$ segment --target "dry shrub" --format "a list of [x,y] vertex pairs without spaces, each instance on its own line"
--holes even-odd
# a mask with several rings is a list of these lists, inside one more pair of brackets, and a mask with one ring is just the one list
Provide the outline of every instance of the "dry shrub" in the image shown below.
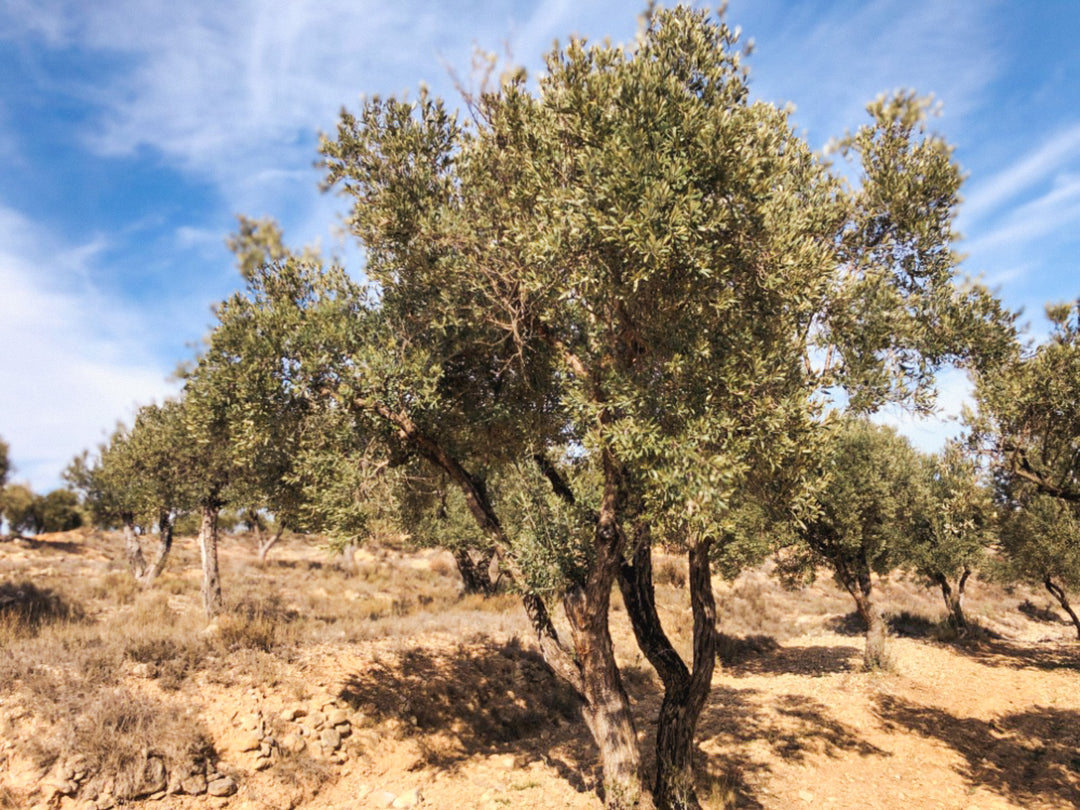
[[260,599],[246,598],[237,603],[230,612],[218,617],[217,639],[226,651],[248,649],[269,652],[295,644],[298,635],[293,625],[299,618],[299,613],[282,605],[280,598],[275,595]]
[[120,799],[132,799],[155,792],[163,787],[158,778],[161,773],[186,772],[213,758],[214,752],[208,730],[191,709],[186,709],[177,702],[152,699],[123,687],[107,687],[96,690],[54,726],[51,733],[31,742],[31,753],[41,765],[51,764],[62,757],[77,754],[86,764],[91,775],[87,787],[89,794],[99,790],[109,790]]
[[687,586],[688,574],[686,563],[680,559],[669,558],[661,561],[656,567],[654,573],[654,579],[657,584],[682,589]]
[[27,581],[0,583],[0,641],[29,637],[37,634],[44,625],[77,621],[83,618],[83,611],[76,605],[68,601],[51,589],[39,587],[35,584]]
[[94,583],[90,590],[90,595],[95,599],[104,600],[119,604],[132,604],[142,589],[133,575],[128,571],[111,571]]

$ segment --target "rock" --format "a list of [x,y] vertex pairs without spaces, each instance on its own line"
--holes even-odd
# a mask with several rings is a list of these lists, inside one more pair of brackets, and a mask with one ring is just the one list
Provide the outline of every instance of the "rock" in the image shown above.
[[378,808],[388,808],[392,806],[398,797],[394,793],[387,791],[377,791],[368,798],[368,803],[372,806]]
[[326,719],[325,715],[321,712],[316,711],[311,713],[307,718],[307,724],[315,730],[319,730],[325,725]]
[[111,810],[116,806],[114,797],[108,793],[99,795],[95,802],[96,810]]
[[222,797],[230,796],[236,793],[237,789],[237,785],[234,779],[229,776],[225,776],[212,781],[207,784],[207,791],[211,796]]
[[348,723],[349,720],[347,712],[339,708],[330,710],[326,717],[326,721],[329,725],[336,726],[346,723]]
[[79,790],[79,785],[74,780],[68,779],[62,779],[56,781],[52,784],[55,794],[67,796],[72,796]]
[[809,791],[805,790],[799,790],[797,794],[799,799],[804,802],[808,804],[813,803],[815,798],[814,794]]
[[244,752],[258,750],[262,742],[261,736],[252,731],[238,737],[236,746],[237,750]]
[[264,770],[270,766],[272,762],[271,758],[268,756],[258,758],[255,763],[255,770],[260,771]]
[[167,773],[164,763],[160,758],[152,756],[147,759],[144,767],[141,781],[134,791],[135,797],[148,796],[165,790],[167,786]]
[[298,754],[302,752],[306,749],[307,744],[303,737],[298,734],[287,734],[281,739],[280,744],[281,748],[287,752],[293,754]]
[[305,708],[297,706],[284,709],[279,716],[282,720],[290,722],[306,716],[307,712]]
[[396,808],[412,808],[418,806],[422,800],[422,797],[419,790],[414,788],[400,795],[392,802],[391,807]]
[[341,736],[334,728],[328,728],[323,730],[320,736],[320,742],[326,749],[335,750],[341,746]]
[[350,724],[344,723],[333,726],[334,730],[343,738],[350,736],[352,732],[352,728]]
[[265,739],[260,743],[259,749],[261,757],[268,757],[271,755],[273,748],[273,741],[271,737],[269,741]]
[[205,775],[196,773],[183,780],[180,785],[183,792],[188,795],[201,795],[207,792],[208,784]]

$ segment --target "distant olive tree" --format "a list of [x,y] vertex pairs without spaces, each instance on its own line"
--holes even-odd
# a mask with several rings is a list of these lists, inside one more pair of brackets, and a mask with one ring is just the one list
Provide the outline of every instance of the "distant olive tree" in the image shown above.
[[1068,595],[1080,593],[1080,511],[1077,506],[1062,499],[1047,494],[1031,494],[1018,505],[1009,506],[1005,511],[1000,534],[1002,557],[1000,563],[1002,572],[1009,579],[1043,586],[1054,597],[1069,616],[1080,639],[1080,620]]
[[926,457],[923,464],[924,493],[911,526],[910,544],[906,564],[919,574],[929,586],[940,588],[951,626],[962,631],[968,627],[963,607],[966,585],[972,574],[984,564],[987,550],[994,538],[995,508],[991,490],[978,466],[976,459],[966,453],[963,445],[950,441],[939,454]]
[[874,594],[873,575],[887,576],[905,561],[913,519],[922,501],[920,457],[907,440],[891,428],[875,425],[863,420],[848,420],[837,426],[824,459],[821,472],[823,479],[815,507],[799,532],[802,542],[786,562],[788,576],[799,574],[812,577],[817,564],[830,569],[837,584],[849,592],[866,627],[865,665],[870,669],[887,665],[887,626]]
[[20,484],[8,484],[0,494],[2,498],[3,514],[11,531],[17,534],[26,533],[36,533],[41,528],[40,501],[28,485]]

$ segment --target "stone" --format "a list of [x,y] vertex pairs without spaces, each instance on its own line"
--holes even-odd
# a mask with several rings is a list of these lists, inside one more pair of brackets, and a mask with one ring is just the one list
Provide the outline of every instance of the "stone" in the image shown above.
[[238,751],[244,752],[258,750],[262,742],[261,736],[252,732],[238,736],[236,747]]
[[316,730],[321,729],[325,724],[326,720],[325,715],[321,712],[316,711],[311,713],[307,718],[307,724]]
[[234,779],[229,776],[224,776],[207,783],[207,791],[211,796],[222,797],[230,796],[236,793],[237,789],[237,785]]
[[260,771],[264,770],[270,766],[272,762],[270,757],[269,756],[265,757],[261,757],[257,759],[254,766],[256,771]]
[[326,717],[326,721],[329,725],[336,726],[340,725],[344,723],[348,723],[348,713],[342,709],[336,708],[328,712]]
[[307,710],[302,707],[291,707],[283,710],[280,715],[280,718],[285,721],[290,722],[306,716]]
[[815,797],[813,793],[809,791],[805,790],[799,790],[797,795],[800,800],[808,804],[810,804],[814,802]]
[[164,791],[167,786],[167,773],[164,763],[160,758],[152,756],[147,758],[143,771],[141,782],[135,790],[136,797],[145,796]]
[[419,805],[422,799],[419,789],[414,788],[398,796],[393,802],[391,807],[396,808],[413,808]]
[[352,732],[352,726],[348,723],[343,723],[333,726],[334,730],[343,738],[350,736]]
[[264,757],[268,757],[271,755],[273,748],[273,740],[264,740],[259,745],[260,756]]
[[341,746],[341,736],[337,731],[332,728],[328,728],[323,730],[320,736],[320,742],[326,749],[335,750]]
[[372,806],[378,808],[388,808],[392,806],[398,797],[394,793],[387,791],[378,791],[370,795],[367,802]]
[[306,748],[307,744],[303,737],[298,734],[286,734],[280,741],[280,747],[287,752],[293,754],[298,754],[303,752]]
[[208,783],[205,775],[196,773],[181,781],[181,788],[184,793],[188,795],[201,795],[207,792]]

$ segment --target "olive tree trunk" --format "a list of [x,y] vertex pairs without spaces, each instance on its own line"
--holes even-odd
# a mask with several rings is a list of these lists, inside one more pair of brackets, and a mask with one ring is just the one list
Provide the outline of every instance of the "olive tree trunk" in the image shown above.
[[866,625],[864,664],[869,671],[888,667],[887,640],[887,626],[883,615],[873,596],[871,575],[868,570],[862,570],[857,574],[853,583],[844,582],[855,601],[858,613]]
[[1077,631],[1078,639],[1080,639],[1080,619],[1072,608],[1064,589],[1053,581],[1049,574],[1044,579],[1044,584],[1047,589],[1058,601],[1069,616]]
[[938,574],[938,581],[948,614],[948,622],[950,626],[961,632],[968,630],[968,624],[963,609],[963,604],[966,583],[970,576],[971,571],[965,570],[961,575],[955,587],[951,585],[946,576]]
[[496,581],[492,579],[490,571],[494,555],[494,549],[478,553],[478,558],[474,558],[472,551],[466,548],[457,548],[452,552],[458,572],[462,579],[464,594],[482,594],[488,597],[496,592]]
[[134,521],[134,514],[122,514],[121,519],[125,558],[134,577],[142,582],[147,570],[147,565],[141,549]]
[[199,541],[203,578],[201,591],[204,607],[207,617],[212,619],[223,610],[223,601],[218,560],[218,524],[219,510],[217,506],[204,504],[201,509],[201,519]]
[[704,538],[692,545],[689,554],[689,584],[693,622],[693,669],[688,669],[664,631],[656,608],[652,569],[652,542],[647,530],[641,528],[635,541],[633,563],[624,563],[620,572],[620,587],[638,644],[658,673],[664,685],[664,695],[658,719],[656,742],[656,774],[653,789],[653,799],[658,810],[698,810],[700,804],[694,788],[692,760],[696,727],[710,691],[717,652],[716,614],[709,561],[710,540]]
[[160,515],[158,524],[159,532],[158,548],[153,562],[145,571],[141,579],[143,585],[149,585],[163,572],[173,541],[173,524],[171,515],[166,511]]
[[428,461],[445,471],[462,493],[471,515],[495,548],[510,576],[523,587],[522,602],[536,635],[536,640],[546,664],[584,698],[583,716],[599,751],[602,766],[606,807],[616,810],[647,810],[653,806],[648,794],[642,787],[639,750],[629,701],[616,663],[608,623],[611,591],[621,563],[623,544],[615,516],[618,497],[617,475],[612,458],[604,454],[605,487],[595,529],[595,554],[584,581],[569,588],[562,601],[570,625],[573,650],[566,650],[559,638],[543,600],[525,586],[525,578],[507,551],[510,544],[485,487],[439,442],[419,429],[407,414],[393,411],[382,404],[365,404],[397,428],[400,438],[411,443]]
[[269,552],[280,540],[284,532],[284,526],[279,526],[274,532],[264,539],[260,530],[256,529],[256,534],[258,545],[257,553],[258,563],[265,566],[266,559]]

